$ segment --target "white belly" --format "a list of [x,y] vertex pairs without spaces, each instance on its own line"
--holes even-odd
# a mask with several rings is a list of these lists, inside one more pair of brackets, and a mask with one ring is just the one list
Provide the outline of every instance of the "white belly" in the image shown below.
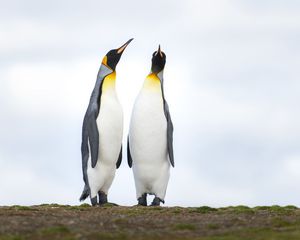
[[135,179],[137,191],[137,197],[143,192],[151,193],[160,195],[159,197],[163,199],[166,187],[169,177],[169,171],[170,165],[167,153],[167,122],[164,114],[163,103],[161,92],[157,91],[150,91],[143,89],[136,100],[132,115],[129,135],[130,149],[133,161],[133,171]]
[[100,190],[106,193],[110,187],[115,175],[116,167],[116,163],[118,159],[121,147],[122,142],[123,128],[123,113],[122,108],[114,91],[109,91],[104,94],[102,94],[101,99],[100,111],[97,119],[97,123],[99,134],[99,151],[97,165],[93,168],[91,167],[91,163],[89,158],[87,173],[89,181],[91,192],[91,197],[94,197]]

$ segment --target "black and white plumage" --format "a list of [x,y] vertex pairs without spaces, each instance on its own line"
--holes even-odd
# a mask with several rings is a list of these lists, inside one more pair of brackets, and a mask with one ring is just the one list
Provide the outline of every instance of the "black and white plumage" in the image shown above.
[[166,57],[159,47],[157,51],[153,53],[151,72],[146,78],[138,96],[136,99],[132,113],[128,139],[127,154],[128,162],[129,166],[133,168],[136,190],[136,196],[140,205],[147,205],[146,198],[147,194],[151,194],[156,195],[151,205],[159,205],[161,201],[164,203],[165,196],[169,178],[169,171],[171,164],[174,168],[173,141],[173,126],[167,102],[164,95],[163,76],[163,70],[165,65]]
[[[82,142],[81,146],[83,179],[85,184],[84,189],[80,198],[81,201],[90,196],[92,205],[107,203],[107,194],[114,178],[116,168],[120,166],[122,159],[122,145],[123,123],[123,112],[116,93],[115,86],[116,73],[115,68],[123,52],[132,39],[131,39],[118,49],[109,51],[103,59],[102,63],[99,70],[96,83],[93,91],[90,100],[83,122],[82,131]],[[98,201],[97,194],[99,195]]]

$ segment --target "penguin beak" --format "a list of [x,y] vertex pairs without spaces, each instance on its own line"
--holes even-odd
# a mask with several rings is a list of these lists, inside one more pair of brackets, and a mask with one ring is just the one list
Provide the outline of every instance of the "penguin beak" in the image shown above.
[[119,48],[117,49],[117,53],[120,54],[122,54],[125,49],[133,39],[132,37],[131,39],[130,39],[124,44]]
[[159,45],[156,55],[159,53],[162,58],[163,56],[161,50],[160,45]]

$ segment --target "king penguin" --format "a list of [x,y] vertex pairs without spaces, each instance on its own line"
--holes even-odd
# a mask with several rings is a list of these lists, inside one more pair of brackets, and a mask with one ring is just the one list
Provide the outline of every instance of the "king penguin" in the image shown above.
[[94,207],[98,202],[101,205],[107,203],[107,194],[115,175],[116,168],[119,168],[122,160],[122,147],[123,125],[123,111],[118,99],[115,87],[116,72],[115,69],[119,61],[124,50],[133,39],[131,39],[119,48],[109,51],[103,59],[98,73],[96,83],[90,98],[89,104],[83,120],[82,133],[82,143],[81,147],[83,179],[85,184],[80,200],[82,201],[90,196],[91,203]]
[[170,164],[174,167],[173,146],[173,126],[167,102],[164,95],[163,76],[163,72],[166,60],[166,55],[161,50],[159,45],[159,49],[152,54],[152,64],[150,73],[146,78],[142,87],[135,101],[132,113],[127,146],[127,157],[129,167],[132,167],[135,181],[136,191],[136,196],[138,201],[138,205],[147,206],[147,194],[155,195],[151,206],[159,206],[161,202],[164,203],[165,196],[170,174]]

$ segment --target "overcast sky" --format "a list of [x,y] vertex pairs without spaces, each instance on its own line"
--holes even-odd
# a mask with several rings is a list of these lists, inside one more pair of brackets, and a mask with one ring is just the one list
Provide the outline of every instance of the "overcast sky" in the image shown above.
[[[0,205],[22,204],[27,205],[46,203],[77,204],[83,187],[80,150],[82,121],[102,58],[109,50],[120,46],[131,37],[135,38],[125,51],[117,67],[117,91],[125,113],[124,132],[124,145],[133,102],[150,68],[152,54],[160,44],[167,57],[165,72],[165,92],[169,105],[175,129],[174,135],[175,167],[172,171],[166,198],[166,205],[196,206],[203,205],[217,206],[238,205],[300,205],[300,43],[300,2],[296,0],[230,1],[223,0],[147,1],[103,1],[13,0],[1,1],[0,24]],[[124,205],[136,204],[133,175],[128,166],[124,147],[123,162],[110,189],[109,200]]]

